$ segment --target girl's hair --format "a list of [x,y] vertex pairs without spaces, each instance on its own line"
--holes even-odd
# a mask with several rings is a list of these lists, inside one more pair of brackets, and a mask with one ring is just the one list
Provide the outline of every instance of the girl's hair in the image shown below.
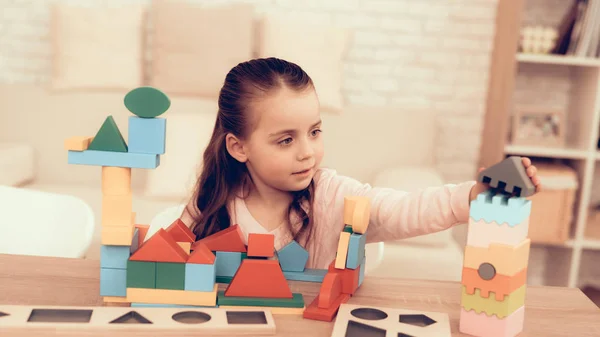
[[[280,89],[284,86],[296,91],[302,91],[314,88],[311,78],[296,64],[276,58],[262,58],[240,63],[228,72],[218,98],[218,112],[212,136],[203,156],[202,170],[196,185],[193,198],[196,202],[196,210],[188,210],[194,217],[192,228],[197,240],[229,227],[231,220],[228,211],[228,203],[242,187],[251,182],[251,178],[244,163],[240,163],[230,155],[226,148],[225,140],[228,132],[239,138],[246,138],[251,132],[249,107],[252,102]],[[301,226],[288,224],[295,240],[303,238],[306,244],[310,237],[312,230],[311,211],[314,192],[314,181],[304,190],[292,192],[293,200],[288,209],[288,219],[292,212],[296,212],[302,222]],[[306,204],[310,205],[306,211],[302,206]]]

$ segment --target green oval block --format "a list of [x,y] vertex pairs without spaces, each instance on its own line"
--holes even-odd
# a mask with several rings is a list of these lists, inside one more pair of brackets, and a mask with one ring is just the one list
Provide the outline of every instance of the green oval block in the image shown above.
[[138,117],[145,118],[154,118],[159,116],[168,110],[171,104],[168,96],[161,91],[153,87],[147,86],[134,89],[127,93],[124,99],[124,103],[127,109]]

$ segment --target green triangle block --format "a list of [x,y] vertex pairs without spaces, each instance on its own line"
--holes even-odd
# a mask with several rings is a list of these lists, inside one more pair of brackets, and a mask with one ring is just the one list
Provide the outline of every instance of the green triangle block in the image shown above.
[[127,93],[124,99],[124,104],[129,111],[141,118],[154,118],[159,116],[169,109],[171,102],[167,95],[154,87],[146,86],[134,89]]
[[128,152],[128,148],[126,143],[117,125],[112,116],[108,116],[87,149],[90,150],[106,151],[119,152]]

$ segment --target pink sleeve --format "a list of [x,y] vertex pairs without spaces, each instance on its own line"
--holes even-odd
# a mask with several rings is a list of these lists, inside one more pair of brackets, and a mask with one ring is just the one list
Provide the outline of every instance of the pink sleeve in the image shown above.
[[422,189],[418,191],[410,193],[390,188],[372,187],[368,184],[364,184],[354,179],[339,175],[334,170],[322,169],[317,184],[315,198],[320,208],[328,214],[327,220],[334,231],[343,228],[343,217],[344,197],[352,195],[367,196],[371,201],[371,212],[367,238],[369,242],[397,240],[415,236],[437,232],[468,221],[469,213],[469,197],[470,191],[475,182],[471,181],[458,184],[449,184]]

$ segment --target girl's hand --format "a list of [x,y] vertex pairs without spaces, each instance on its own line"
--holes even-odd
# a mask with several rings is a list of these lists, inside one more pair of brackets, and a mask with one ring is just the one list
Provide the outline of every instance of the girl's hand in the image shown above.
[[[532,163],[530,159],[526,157],[522,157],[522,162],[526,170],[528,176],[531,180],[533,184],[536,188],[534,194],[540,192],[541,188],[541,184],[540,179],[537,175],[537,168]],[[471,201],[477,198],[477,195],[484,192],[489,189],[489,185],[479,182],[477,182],[471,190],[469,200]],[[485,168],[481,167],[478,172],[482,172]]]

